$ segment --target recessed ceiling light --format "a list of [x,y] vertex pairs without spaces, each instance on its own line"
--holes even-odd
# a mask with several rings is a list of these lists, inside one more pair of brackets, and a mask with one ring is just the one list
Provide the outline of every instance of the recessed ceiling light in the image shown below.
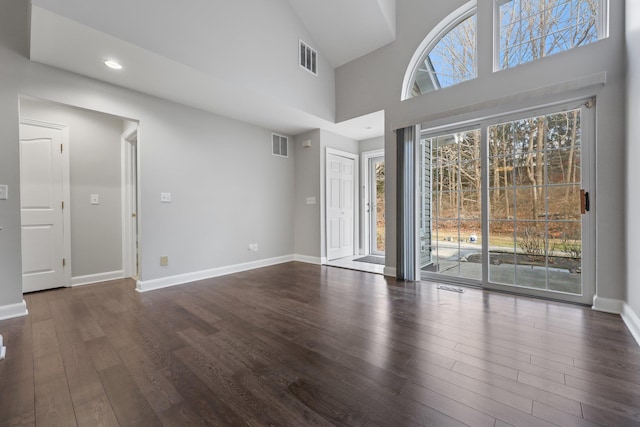
[[105,60],[104,63],[104,65],[112,69],[119,70],[123,68],[121,64],[116,61],[112,60]]
[[371,130],[372,128],[372,126],[367,126],[363,128],[366,130]]

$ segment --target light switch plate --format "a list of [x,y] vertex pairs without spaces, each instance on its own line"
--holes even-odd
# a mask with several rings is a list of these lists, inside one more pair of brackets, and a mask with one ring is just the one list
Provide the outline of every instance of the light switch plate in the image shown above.
[[171,198],[171,193],[161,193],[161,197],[160,201],[163,203],[171,203],[172,199]]
[[91,194],[90,197],[90,201],[91,205],[99,205],[100,201],[99,200],[99,194]]
[[0,200],[7,200],[8,198],[8,186],[6,185],[0,185]]

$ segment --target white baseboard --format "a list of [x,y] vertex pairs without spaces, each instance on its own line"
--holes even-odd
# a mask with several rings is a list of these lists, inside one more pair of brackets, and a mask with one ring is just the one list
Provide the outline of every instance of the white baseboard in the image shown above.
[[295,254],[293,257],[293,260],[296,261],[312,264],[320,265],[322,264],[322,260],[320,257],[316,257],[304,255]]
[[320,264],[323,265],[327,264],[328,262],[328,261],[327,257],[321,257],[320,260]]
[[396,268],[394,267],[389,267],[385,266],[383,272],[384,276],[390,276],[395,278],[396,277]]
[[593,301],[592,309],[599,311],[616,314],[621,314],[623,309],[624,302],[622,300],[605,298],[600,297],[595,295]]
[[294,255],[284,256],[266,259],[205,270],[161,278],[137,282],[136,291],[143,292],[184,284],[196,281],[250,270],[274,265],[294,261]]
[[621,316],[624,322],[629,330],[632,334],[638,344],[640,345],[640,318],[633,310],[628,304],[624,303],[624,304]]
[[120,279],[124,278],[124,273],[122,269],[118,271],[108,272],[89,275],[82,276],[72,277],[71,282],[72,287],[85,285],[114,280]]
[[0,306],[0,320],[3,320],[28,315],[28,311],[26,303],[23,299],[21,303],[12,304]]

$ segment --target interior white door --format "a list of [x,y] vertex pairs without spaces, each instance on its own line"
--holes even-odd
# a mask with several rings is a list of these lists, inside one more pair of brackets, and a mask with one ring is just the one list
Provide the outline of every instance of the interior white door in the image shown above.
[[65,260],[65,223],[63,214],[65,165],[65,151],[63,147],[63,130],[42,125],[20,123],[20,176],[22,245],[23,293],[70,285],[70,267]]
[[123,257],[124,277],[137,279],[139,274],[138,233],[138,228],[137,207],[138,203],[137,194],[137,144],[138,138],[137,127],[125,131],[122,136],[122,181],[123,185],[122,189],[123,227],[123,233],[122,237],[123,243]]
[[354,186],[355,160],[333,154],[327,154],[327,192],[326,196],[327,202],[327,259],[330,260],[353,255],[354,251]]

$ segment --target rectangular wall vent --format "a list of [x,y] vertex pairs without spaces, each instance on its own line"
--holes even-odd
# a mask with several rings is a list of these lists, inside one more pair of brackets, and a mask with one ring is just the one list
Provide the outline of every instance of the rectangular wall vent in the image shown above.
[[300,46],[299,51],[299,62],[300,66],[313,74],[317,76],[317,51],[307,45],[307,44],[300,40],[299,43]]
[[272,136],[272,154],[276,156],[284,157],[288,157],[288,138],[284,136],[273,133]]

